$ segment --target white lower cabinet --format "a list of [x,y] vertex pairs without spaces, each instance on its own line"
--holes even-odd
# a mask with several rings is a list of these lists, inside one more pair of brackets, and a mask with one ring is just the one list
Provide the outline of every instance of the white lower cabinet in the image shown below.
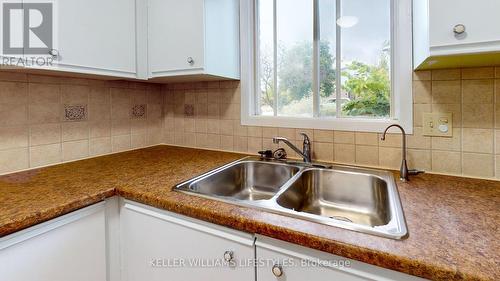
[[[122,281],[154,281],[177,280],[188,281],[208,280],[227,281],[231,280],[244,281],[301,281],[305,280],[324,281],[336,280],[345,281],[377,280],[384,281],[410,281],[425,280],[420,278],[304,247],[263,236],[244,233],[223,227],[125,200],[120,214],[121,228]],[[226,252],[232,252],[233,266],[229,266],[223,261]]]
[[[255,281],[255,271],[252,264],[247,264],[254,259],[254,236],[182,216],[125,200],[121,212],[122,277],[122,281],[181,281],[209,280],[226,281],[234,280],[243,281]],[[225,262],[225,258],[232,259],[229,263]]]
[[[262,281],[274,281],[278,280],[295,281],[311,280],[318,281],[337,280],[356,281],[369,280],[339,270],[328,266],[317,266],[313,264],[313,260],[300,258],[292,253],[287,253],[286,249],[271,249],[261,246],[257,246],[257,254],[260,260],[265,261],[257,269],[257,280]],[[333,263],[333,260],[328,261]]]
[[103,202],[38,225],[2,238],[0,238],[0,279],[7,281],[29,281],[33,280],[40,281],[107,281],[105,213]]
[[270,238],[257,235],[256,242],[256,253],[257,261],[260,263],[257,267],[257,281],[301,281],[305,280],[324,281],[338,280],[339,281],[363,281],[367,280],[388,281],[413,281],[426,280],[421,278],[386,269],[338,256]]
[[415,281],[423,279],[405,274],[259,235],[245,233],[158,209],[131,201],[114,197],[102,202],[13,234],[0,238],[0,281],[15,281],[184,281],[214,280],[221,281],[328,281],[332,280],[347,281],[375,280],[386,281]]

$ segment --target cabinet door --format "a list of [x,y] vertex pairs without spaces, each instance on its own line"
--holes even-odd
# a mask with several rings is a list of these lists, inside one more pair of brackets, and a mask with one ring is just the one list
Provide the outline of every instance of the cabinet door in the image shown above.
[[153,77],[200,73],[204,67],[204,0],[149,0],[148,14],[149,60],[149,69]]
[[106,281],[105,220],[104,208],[101,203],[75,212],[23,231],[0,239],[0,280],[25,281],[29,280],[46,281]]
[[[463,44],[500,41],[500,17],[497,16],[500,9],[500,1],[484,0],[443,0],[435,1],[429,0],[430,42],[431,47]],[[461,36],[455,36],[453,29],[456,24],[463,24],[466,28],[466,33]]]
[[[291,281],[302,281],[306,280],[323,281],[339,280],[346,281],[365,281],[370,279],[361,278],[357,276],[336,270],[326,266],[321,266],[314,263],[314,260],[307,260],[298,258],[292,255],[287,255],[279,251],[275,251],[262,247],[257,246],[256,251],[257,260],[262,262],[257,268],[257,280],[262,281],[278,281],[282,280]],[[274,275],[280,271],[282,272],[282,276]],[[333,263],[338,261],[328,261]],[[279,267],[279,269],[273,268],[274,267]]]
[[136,77],[136,55],[135,0],[54,0],[55,10],[55,49],[60,53],[56,60],[58,69],[83,73],[98,74],[126,77]]
[[[324,281],[338,280],[345,281],[361,281],[372,280],[395,281],[424,281],[424,279],[387,269],[346,258],[307,248],[297,245],[259,235],[256,235],[256,258],[258,262],[257,271],[257,281],[301,281],[305,280]],[[275,276],[279,275],[280,271],[282,276]]]
[[[203,223],[195,222],[191,219],[177,216],[164,211],[158,210],[133,203],[126,203],[121,212],[121,230],[123,281],[159,281],[176,280],[189,281],[209,280],[228,281],[255,281],[254,268],[251,263],[248,267],[243,264],[254,258],[253,237],[248,234],[240,234],[230,230],[226,231],[219,227]],[[232,251],[233,255],[234,266],[223,263],[225,251]]]

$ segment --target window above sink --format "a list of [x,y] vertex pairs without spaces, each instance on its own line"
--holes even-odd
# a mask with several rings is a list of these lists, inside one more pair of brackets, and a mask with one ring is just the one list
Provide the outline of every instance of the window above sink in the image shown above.
[[241,116],[243,125],[366,131],[382,131],[388,124],[396,122],[404,126],[406,130],[412,132],[412,104],[411,81],[412,77],[411,24],[411,1],[377,0],[336,1],[308,0],[285,1],[281,0],[255,0],[242,2],[241,11],[242,81],[242,101]]

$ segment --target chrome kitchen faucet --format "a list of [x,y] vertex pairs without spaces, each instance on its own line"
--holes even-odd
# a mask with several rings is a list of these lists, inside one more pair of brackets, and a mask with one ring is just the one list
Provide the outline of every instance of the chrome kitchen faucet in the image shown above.
[[308,136],[308,135],[302,132],[303,133],[299,133],[304,137],[303,144],[303,152],[287,139],[283,137],[274,137],[273,139],[273,143],[278,144],[281,142],[283,142],[289,146],[291,148],[297,153],[302,156],[305,163],[310,163],[312,162],[312,158],[311,153],[312,155],[311,146],[310,140]]

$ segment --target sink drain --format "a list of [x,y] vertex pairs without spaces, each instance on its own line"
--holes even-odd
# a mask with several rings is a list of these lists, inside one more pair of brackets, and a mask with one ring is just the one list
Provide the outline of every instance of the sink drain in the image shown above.
[[341,216],[330,216],[331,219],[339,220],[347,222],[351,222],[352,224],[352,220],[349,219],[349,218]]

